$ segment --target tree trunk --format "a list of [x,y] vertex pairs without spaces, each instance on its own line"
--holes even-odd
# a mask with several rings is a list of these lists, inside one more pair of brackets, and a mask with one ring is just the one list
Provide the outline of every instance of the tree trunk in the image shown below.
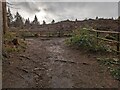
[[2,10],[3,22],[3,33],[5,34],[7,30],[7,13],[6,4],[6,0],[4,0],[2,3]]

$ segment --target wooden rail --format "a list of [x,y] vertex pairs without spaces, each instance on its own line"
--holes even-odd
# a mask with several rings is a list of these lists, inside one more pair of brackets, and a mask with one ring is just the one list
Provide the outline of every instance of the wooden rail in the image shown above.
[[[92,29],[88,30],[89,29],[83,28],[85,29],[91,32],[95,32],[96,34],[95,38],[97,39],[97,43],[98,43],[98,39],[101,40],[109,42],[117,43],[115,44],[116,46],[116,50],[113,50],[117,52],[118,55],[120,52],[120,32],[110,31],[103,31]],[[22,30],[18,31],[21,32],[29,32],[34,34],[38,34],[43,35],[41,34],[48,36],[50,36],[50,33],[53,33],[59,35],[57,36],[61,36],[61,33],[64,37],[64,35],[69,33],[69,34],[73,33],[69,31],[36,31]],[[100,35],[100,33],[109,34],[115,34],[117,36],[117,40],[113,40],[99,37]],[[13,32],[15,32],[14,30]],[[17,30],[16,32],[18,32]]]
[[[120,32],[110,31],[103,31],[92,29],[88,31],[92,32],[96,32],[96,38],[101,40],[111,42],[116,43],[116,50],[113,50],[117,52],[118,55],[120,52]],[[115,34],[117,36],[117,40],[112,40],[104,38],[99,37],[100,33],[111,34]],[[98,44],[98,39],[97,42]]]
[[57,31],[38,31],[40,30],[36,31],[24,30],[14,31],[16,30],[11,30],[11,32],[22,33],[30,33],[34,35],[36,34],[41,37],[43,36],[46,37],[55,37],[53,36],[57,37],[55,36],[60,37],[66,36],[67,37],[71,36],[72,31],[66,30],[67,31],[63,31],[57,30],[59,31],[55,30]]
[[89,31],[92,31],[100,33],[106,33],[109,34],[107,33],[112,34],[120,34],[120,32],[112,31],[103,31],[93,29]]

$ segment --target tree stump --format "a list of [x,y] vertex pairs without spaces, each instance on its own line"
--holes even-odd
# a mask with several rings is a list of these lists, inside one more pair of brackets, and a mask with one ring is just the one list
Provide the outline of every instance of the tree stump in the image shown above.
[[19,45],[18,39],[16,38],[12,40],[12,42],[15,46]]

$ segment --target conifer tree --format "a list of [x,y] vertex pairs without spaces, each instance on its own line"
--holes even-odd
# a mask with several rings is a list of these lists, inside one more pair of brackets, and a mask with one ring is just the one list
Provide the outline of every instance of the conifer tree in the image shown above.
[[44,19],[43,21],[43,25],[47,24],[46,23]]
[[34,25],[39,25],[40,24],[36,15],[35,15],[34,19],[32,23]]
[[10,28],[11,23],[12,25],[13,17],[11,13],[10,8],[8,8],[7,17],[7,23]]
[[55,23],[55,19],[54,21],[53,19],[51,23],[54,24]]
[[26,26],[30,26],[30,22],[29,17],[27,20],[26,18],[25,25]]
[[15,23],[14,21],[15,27],[22,27],[24,23],[23,24],[23,19],[21,15],[17,12],[15,16]]

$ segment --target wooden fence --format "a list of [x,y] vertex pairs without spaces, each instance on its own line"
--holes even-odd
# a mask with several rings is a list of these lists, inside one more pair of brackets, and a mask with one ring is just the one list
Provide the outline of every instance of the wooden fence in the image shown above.
[[35,36],[36,35],[40,37],[65,37],[63,36],[67,37],[71,36],[72,33],[73,32],[68,30],[64,31],[59,31],[61,30],[57,31],[34,31],[24,30],[14,31],[16,30],[11,30],[11,32],[14,32],[20,34],[28,34],[32,36]]
[[[120,52],[120,32],[110,31],[103,31],[92,29],[88,30],[89,29],[85,29],[91,32],[94,33],[92,32],[96,33],[95,39],[96,37],[97,41],[97,44],[99,40],[110,42],[115,43],[114,46],[116,45],[116,50],[112,49],[116,52],[117,52],[118,55]],[[44,37],[48,36],[48,37],[52,35],[52,37],[57,35],[58,36],[62,37],[63,36],[71,36],[72,35],[72,31],[33,31],[23,30],[25,31],[22,30],[20,31],[19,30],[19,34],[21,32],[26,33],[38,34],[40,36],[46,36]],[[100,33],[105,34],[115,34],[116,38],[116,40],[107,39],[103,37],[101,39],[100,34]],[[14,30],[13,32],[15,32]],[[17,30],[16,32],[18,32]]]
[[[97,33],[96,34],[95,38],[97,39],[97,44],[99,39],[100,40],[101,40],[113,43],[113,45],[116,45],[116,50],[112,49],[116,52],[117,52],[118,55],[120,52],[120,32],[110,31],[103,31],[92,29],[88,31],[93,32]],[[105,34],[115,34],[116,38],[116,40],[114,40],[103,38],[100,37],[100,33]]]

